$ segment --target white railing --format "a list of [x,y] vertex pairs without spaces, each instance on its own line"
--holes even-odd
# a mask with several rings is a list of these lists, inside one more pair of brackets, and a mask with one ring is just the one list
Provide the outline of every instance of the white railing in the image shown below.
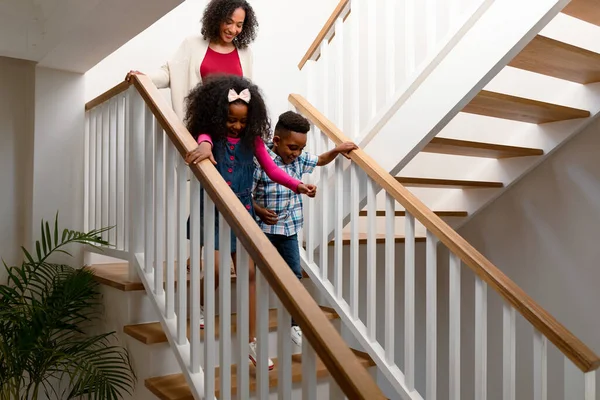
[[[329,118],[364,146],[370,137],[388,121],[403,101],[427,76],[494,0],[455,1],[451,0],[384,0],[378,1],[356,0],[341,0],[299,65],[305,79],[305,95]],[[323,94],[322,98],[316,98],[315,93]]]
[[[158,314],[158,318],[194,397],[208,399],[249,398],[251,393],[258,399],[269,399],[270,375],[277,374],[280,399],[289,399],[300,390],[304,399],[317,399],[317,362],[325,364],[331,374],[330,392],[333,399],[350,398],[374,399],[383,398],[376,384],[348,347],[339,345],[341,337],[265,236],[213,166],[205,162],[191,168],[195,175],[187,184],[189,168],[180,156],[196,146],[194,141],[146,77],[133,77],[133,86],[123,83],[87,105],[85,209],[86,229],[115,224],[114,234],[105,238],[117,245],[109,254],[129,260],[132,277],[139,276]],[[305,333],[301,351],[303,383],[301,388],[292,387],[293,350],[290,338],[291,313]],[[250,310],[253,288],[250,266],[251,258],[256,262],[256,328],[258,368],[249,367]],[[269,298],[273,293],[277,299],[277,349],[269,349]],[[218,217],[220,249],[218,261],[213,251],[200,252],[201,195],[204,201],[204,243],[207,249],[214,248],[214,222]],[[230,230],[237,234],[237,277],[232,290],[230,271]],[[203,282],[205,328],[201,335],[200,320],[201,282]],[[276,372],[269,373],[267,357],[277,358]],[[216,263],[221,264],[219,286],[215,291]],[[189,246],[185,229],[190,214],[190,239]],[[236,311],[236,333],[232,332],[232,313]],[[188,275],[185,262],[189,257],[191,267]],[[319,349],[320,362],[314,349]]]
[[[502,399],[528,398],[530,392],[536,400],[549,399],[548,393],[564,392],[567,399],[596,400],[596,373],[600,360],[594,353],[523,292],[520,288],[472,247],[363,151],[351,152],[352,163],[342,158],[312,177],[312,182],[329,182],[333,190],[319,190],[317,201],[305,203],[306,222],[303,234],[305,246],[301,253],[303,267],[321,292],[334,307],[355,338],[367,351],[401,398],[426,399],[447,398],[457,400],[464,398],[500,398],[497,388],[502,388]],[[293,106],[313,123],[307,146],[309,152],[320,154],[349,139],[301,96],[291,95],[290,99]],[[366,216],[360,203],[366,189]],[[336,224],[330,227],[328,215],[334,213]],[[341,222],[348,213],[349,223],[345,229]],[[377,210],[385,210],[385,218],[378,218]],[[488,285],[494,290],[488,294]]]

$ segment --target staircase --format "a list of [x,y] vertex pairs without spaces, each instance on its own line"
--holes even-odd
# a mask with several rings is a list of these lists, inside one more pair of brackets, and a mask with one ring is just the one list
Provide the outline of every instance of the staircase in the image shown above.
[[[147,78],[138,75],[87,104],[85,212],[87,229],[115,225],[106,238],[116,246],[100,252],[123,261],[110,264],[91,262],[98,280],[114,291],[138,295],[127,297],[122,331],[128,338],[140,379],[139,398],[182,399],[202,398],[359,399],[516,399],[531,391],[536,399],[546,399],[563,389],[566,398],[596,399],[596,370],[600,365],[599,357],[453,230],[588,122],[600,108],[600,102],[585,106],[554,103],[503,92],[481,80],[452,102],[453,112],[439,110],[435,98],[429,98],[432,120],[407,131],[406,148],[384,145],[398,116],[405,115],[453,53],[459,51],[481,22],[497,19],[510,0],[474,0],[469,6],[441,1],[374,2],[342,0],[299,65],[307,79],[305,96],[290,94],[289,103],[312,122],[307,150],[318,155],[351,138],[365,147],[306,178],[320,187],[316,200],[305,202],[306,227],[301,235],[304,280],[298,281],[209,162],[188,168],[181,157],[196,145]],[[542,35],[540,31],[568,1],[541,0],[524,6],[515,30],[531,25],[517,40],[527,40],[513,57],[504,56],[504,66],[583,84],[597,81],[599,54]],[[220,289],[214,290],[214,255],[201,253],[198,243],[200,186],[205,190],[207,210],[218,208],[224,238],[232,228],[238,238],[237,264],[243,265],[251,259],[257,264],[257,328],[259,367],[248,366],[248,270],[240,267],[236,276],[222,273]],[[495,141],[491,137],[508,126],[524,132],[516,124],[568,131],[551,143]],[[484,137],[449,134],[443,130],[466,118],[497,122]],[[366,87],[358,81],[366,66],[359,61],[364,39],[376,39],[385,30],[386,64],[376,64],[378,45],[367,48]],[[178,268],[178,261],[190,257],[192,265],[203,264],[206,328],[198,329],[201,271]],[[562,13],[593,21],[597,5],[591,0],[574,0]],[[405,11],[404,45],[411,56],[396,64],[396,14]],[[295,348],[289,340],[291,315],[304,330],[303,347]],[[425,18],[424,54],[419,54],[418,18]],[[493,164],[511,163],[506,175],[485,173]],[[192,241],[185,239],[185,221],[191,213]],[[276,367],[268,372],[265,359],[271,356]],[[229,265],[228,252],[223,248],[221,265]],[[567,373],[568,365],[578,370],[575,379]],[[532,371],[530,379],[521,377],[523,370]],[[208,225],[217,216],[207,211]],[[206,232],[208,247],[213,233]],[[195,176],[187,182],[189,168]]]

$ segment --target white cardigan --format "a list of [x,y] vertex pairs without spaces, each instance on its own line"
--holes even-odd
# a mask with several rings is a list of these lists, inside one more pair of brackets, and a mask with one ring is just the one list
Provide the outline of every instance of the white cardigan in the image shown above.
[[[153,82],[159,89],[170,87],[171,91],[171,95],[172,107],[179,118],[183,121],[185,114],[185,109],[184,100],[191,89],[201,82],[200,67],[208,48],[209,42],[201,36],[197,35],[186,38],[182,43],[172,58],[156,72],[147,74]],[[238,49],[242,70],[244,77],[252,79],[252,51],[247,47],[246,49]]]

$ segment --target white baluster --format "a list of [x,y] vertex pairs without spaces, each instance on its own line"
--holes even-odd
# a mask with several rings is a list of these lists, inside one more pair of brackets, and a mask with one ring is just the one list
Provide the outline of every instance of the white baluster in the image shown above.
[[[103,228],[109,226],[109,199],[110,183],[109,178],[110,168],[109,161],[110,145],[109,141],[110,131],[109,108],[109,102],[107,102],[102,105],[102,214],[101,223]],[[102,239],[109,241],[109,231],[102,232]]]
[[329,94],[331,82],[330,75],[330,64],[329,45],[327,40],[323,40],[320,46],[320,60],[319,64],[322,69],[321,96],[323,114],[328,118],[330,118],[330,98]]
[[368,120],[370,121],[375,115],[377,111],[377,89],[378,81],[377,76],[378,56],[377,21],[377,2],[373,1],[367,1],[367,35],[368,41],[367,58],[368,56],[367,65],[368,97]]
[[102,162],[102,145],[103,143],[102,138],[103,134],[102,123],[102,110],[101,105],[95,108],[96,114],[96,142],[95,175],[96,173],[95,181],[96,185],[95,196],[96,205],[95,210],[95,222],[94,226],[97,230],[102,227]]
[[359,317],[359,227],[360,198],[359,189],[359,177],[360,169],[354,162],[350,166],[350,219],[350,271],[349,294],[349,302],[352,318],[357,321]]
[[[181,156],[176,154],[177,162],[177,247],[178,251],[177,256],[177,300],[177,314],[178,318],[177,323],[177,343],[181,345],[185,344],[187,340],[187,317],[188,319],[187,305],[188,301],[187,296],[187,274],[186,261],[188,256],[187,221],[188,216],[187,207],[187,177],[189,169]],[[190,270],[195,268],[200,270],[200,264],[190,264]],[[194,206],[190,203],[190,207]],[[199,262],[199,258],[195,262]]]
[[165,194],[164,177],[164,132],[157,121],[155,124],[155,178],[155,199],[154,238],[155,242],[154,245],[155,255],[154,259],[155,263],[154,278],[154,291],[157,296],[162,296],[164,292],[163,284],[164,280],[164,255],[165,247],[164,234],[165,202],[164,198]]
[[405,375],[407,390],[412,391],[415,387],[415,220],[413,215],[406,211],[405,222],[405,345],[404,349],[405,357]]
[[438,0],[426,0],[426,31],[427,49],[426,54],[429,56],[433,55],[436,47],[437,39],[437,28],[439,22],[437,16],[437,4]]
[[450,252],[449,271],[449,363],[449,400],[460,400],[461,396],[460,387],[461,350],[461,260],[454,253]]
[[[321,232],[321,240],[319,253],[320,257],[319,263],[320,265],[323,283],[329,281],[328,272],[328,256],[329,234],[329,227],[328,225],[330,208],[329,205],[329,192],[324,186],[320,192],[321,196],[321,218],[320,222]],[[323,166],[320,170],[321,174],[320,181],[324,183],[329,181],[329,169]],[[327,151],[328,139],[326,135],[320,131],[322,151]],[[320,150],[317,154],[321,154]]]
[[[216,219],[215,210],[215,206],[207,192],[203,190],[204,207],[203,212],[204,234],[203,268],[204,272],[204,358],[205,398],[213,398],[215,390],[215,369],[216,365],[215,354],[215,261],[215,223]],[[229,263],[221,266],[221,270],[229,267]],[[223,332],[224,336],[228,332]]]
[[[315,238],[316,231],[315,228],[317,225],[318,211],[316,207],[315,201],[310,199],[303,201],[307,211],[306,215],[307,219],[306,229],[305,227],[306,235],[306,249],[308,262],[313,264],[314,260]],[[314,154],[316,154],[316,149],[313,143],[317,134],[317,131],[314,125],[311,125],[310,136],[310,147],[309,151]],[[313,184],[314,177],[310,176],[308,181]]]
[[515,309],[507,303],[503,303],[503,308],[503,400],[516,400],[516,344],[516,314]]
[[145,152],[144,195],[145,206],[144,244],[145,270],[146,274],[152,272],[153,267],[154,247],[154,169],[154,124],[155,120],[150,110],[146,109],[145,118],[144,140],[145,144]]
[[591,371],[584,374],[584,380],[585,400],[596,400],[596,371]]
[[302,345],[302,400],[312,400],[317,399],[316,380],[316,353],[306,338],[303,338]]
[[117,103],[118,97],[113,97],[109,103],[109,173],[108,177],[109,183],[108,219],[108,225],[113,227],[108,233],[108,241],[113,245],[117,245],[117,230],[118,230],[116,213],[117,209],[117,142],[118,138],[117,133]]
[[117,136],[116,181],[117,192],[116,197],[116,207],[117,205],[116,220],[117,229],[116,236],[116,245],[119,250],[126,250],[125,245],[125,198],[125,145],[125,114],[124,109],[125,101],[125,97],[122,96],[118,98],[116,111],[117,123]]
[[437,396],[437,239],[431,232],[427,231],[426,244],[426,342],[426,400],[435,400]]
[[96,135],[95,112],[96,111],[92,110],[88,112],[89,137],[88,142],[88,150],[87,154],[89,167],[88,168],[88,189],[89,193],[88,196],[89,200],[87,217],[88,217],[86,232],[95,228],[96,191],[96,172]]
[[178,154],[172,142],[167,138],[165,175],[166,173],[166,264],[166,319],[172,319],[175,315],[175,270],[176,250],[175,246],[177,214],[175,175],[176,171],[176,157]]
[[269,385],[268,354],[269,340],[268,336],[269,332],[269,295],[270,289],[265,277],[257,266],[256,271],[256,298],[257,303],[256,308],[256,330],[258,346],[257,347],[257,365],[256,369],[257,383],[257,398],[261,400],[266,400],[269,396]]
[[[231,272],[231,230],[222,214],[219,213],[219,292],[220,295],[219,302],[220,309],[219,314],[220,330],[221,334],[219,339],[220,355],[220,399],[227,400],[231,398],[231,359],[232,355],[231,350],[232,343],[231,338]],[[247,268],[247,264],[239,267],[242,268]]]
[[385,85],[386,89],[385,98],[386,102],[391,101],[392,97],[395,93],[396,81],[395,73],[396,67],[395,57],[396,39],[395,28],[398,23],[397,19],[396,10],[397,0],[386,0],[385,5],[385,32],[386,56],[385,66],[386,70],[385,77]]
[[342,300],[343,285],[343,230],[344,208],[344,185],[343,181],[344,175],[344,166],[342,157],[338,157],[335,161],[335,211],[336,215],[335,224],[334,261],[334,283],[333,281],[336,297],[340,300]]
[[367,273],[366,283],[367,285],[366,293],[367,299],[367,330],[369,339],[376,342],[376,326],[377,314],[376,310],[377,298],[377,280],[376,282],[377,259],[376,250],[377,252],[376,221],[376,192],[375,183],[372,179],[368,179],[367,184]]
[[248,253],[239,240],[237,240],[237,264],[239,267],[236,272],[237,277],[236,284],[237,296],[236,294],[237,305],[236,309],[237,313],[237,332],[238,346],[240,350],[237,362],[237,385],[238,399],[247,399],[250,397],[249,390],[249,366],[248,362],[249,358],[248,354],[249,330],[249,269],[242,267],[249,265],[250,259]]
[[485,400],[487,397],[487,284],[477,277],[475,279],[475,383],[475,398]]
[[385,338],[384,338],[386,358],[387,363],[391,365],[395,365],[395,358],[394,354],[395,350],[395,266],[395,199],[390,195],[386,193],[385,200],[386,233],[385,242],[385,323]]
[[360,26],[361,4],[361,0],[351,0],[351,7],[352,47],[350,54],[350,64],[352,68],[351,77],[351,98],[352,102],[351,107],[351,126],[350,130],[352,138],[357,141],[360,134],[360,112],[361,108],[360,85],[361,79],[360,62],[361,46],[360,44],[362,36]]
[[[192,373],[196,373],[200,371],[200,295],[201,269],[201,260],[200,256],[201,252],[200,240],[201,236],[200,217],[201,212],[200,205],[200,198],[201,194],[200,187],[200,183],[193,175],[190,181],[190,300],[191,315],[190,322],[190,338],[191,354],[190,369]],[[205,249],[211,249],[203,253],[211,253],[214,261],[214,222],[213,218],[213,225],[209,225],[213,230],[210,241],[211,248],[208,243],[209,239],[205,235],[204,242]],[[207,215],[203,215],[205,219],[204,223],[208,225]],[[204,270],[207,271],[206,260],[204,266]],[[205,298],[207,294],[205,291]]]
[[533,337],[533,376],[534,400],[547,400],[547,349],[548,345],[547,338],[540,332],[534,328]]
[[291,374],[292,362],[292,344],[290,337],[291,316],[280,301],[277,301],[278,317],[277,325],[278,327],[278,335],[277,339],[278,351],[278,363],[277,367],[278,379],[278,393],[279,399],[284,400],[290,399],[292,395],[292,379]]

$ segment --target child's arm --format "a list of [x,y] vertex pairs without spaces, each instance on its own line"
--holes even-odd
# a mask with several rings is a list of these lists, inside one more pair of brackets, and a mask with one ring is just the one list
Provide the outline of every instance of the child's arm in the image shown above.
[[348,158],[347,154],[353,150],[358,149],[358,146],[352,142],[346,142],[337,146],[332,150],[322,154],[318,156],[318,161],[317,166],[324,166],[330,163],[340,154],[342,154]]
[[270,225],[274,225],[277,223],[278,219],[278,215],[272,210],[262,207],[256,203],[256,202],[253,198],[253,205],[255,213],[265,224]]
[[212,153],[212,141],[210,135],[205,134],[201,134],[198,138],[198,147],[187,154],[185,158],[186,163],[191,164],[196,164],[208,158],[212,162],[213,166],[217,164]]
[[257,137],[255,143],[255,157],[269,178],[273,181],[286,187],[294,192],[308,195],[310,197],[314,197],[316,190],[316,185],[307,185],[290,176],[277,166],[273,160],[272,160],[267,151],[266,146],[260,137]]

